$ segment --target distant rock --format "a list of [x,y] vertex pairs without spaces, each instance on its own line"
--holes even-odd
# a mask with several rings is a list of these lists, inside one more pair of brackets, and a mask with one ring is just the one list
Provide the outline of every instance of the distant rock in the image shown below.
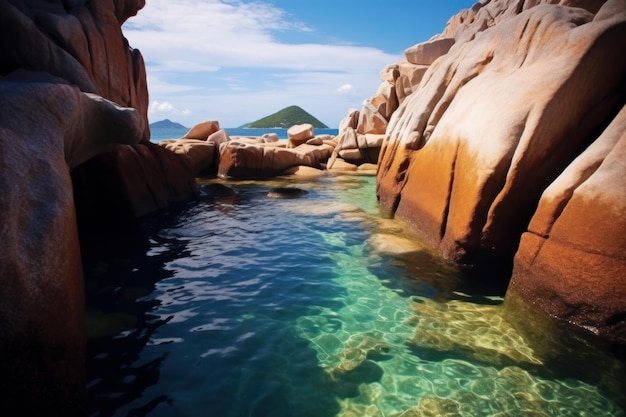
[[186,127],[181,124],[172,121],[168,119],[165,119],[160,121],[152,123],[149,125],[150,129],[187,129]]

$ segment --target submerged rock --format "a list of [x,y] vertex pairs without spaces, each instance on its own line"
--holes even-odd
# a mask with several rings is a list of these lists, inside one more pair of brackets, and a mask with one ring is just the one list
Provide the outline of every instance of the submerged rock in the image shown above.
[[299,188],[291,187],[278,187],[272,189],[267,193],[267,197],[270,198],[281,199],[285,199],[298,198],[308,194],[308,191]]
[[202,197],[228,197],[237,195],[237,193],[234,189],[223,184],[217,183],[210,183],[208,184],[201,184],[199,187],[199,195]]

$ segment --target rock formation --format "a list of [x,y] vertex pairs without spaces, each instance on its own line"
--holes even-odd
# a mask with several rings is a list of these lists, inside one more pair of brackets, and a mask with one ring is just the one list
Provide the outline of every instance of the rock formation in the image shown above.
[[322,169],[322,164],[326,162],[330,157],[334,147],[328,144],[314,145],[303,143],[294,148],[289,148],[277,146],[273,143],[250,143],[250,141],[234,140],[221,146],[217,176],[224,178],[251,179],[266,178],[284,174],[291,168],[304,166]]
[[[297,171],[301,166],[320,167],[340,156],[358,165],[380,157],[377,191],[382,208],[413,225],[445,256],[480,275],[491,274],[501,281],[513,274],[507,296],[524,299],[548,313],[587,328],[614,342],[626,343],[626,241],[625,125],[626,83],[626,0],[483,0],[452,18],[441,35],[407,49],[405,58],[381,71],[382,85],[360,111],[352,111],[342,123],[336,151],[334,141],[313,137],[283,148],[273,136],[261,139],[231,138],[212,121],[192,129],[184,139],[158,145],[150,143],[147,116],[148,100],[145,69],[141,54],[129,46],[119,27],[144,5],[144,0],[0,0],[0,118],[0,203],[2,252],[0,256],[0,350],[5,360],[0,367],[0,397],[4,406],[27,415],[67,416],[84,415],[83,312],[83,284],[78,231],[106,229],[189,197],[196,190],[195,176],[207,171],[227,177],[257,177]],[[339,162],[340,169],[357,169]]]
[[626,240],[624,137],[624,109],[626,92],[626,0],[593,1],[562,1],[483,1],[453,17],[442,34],[406,51],[406,59],[384,70],[386,84],[392,83],[399,103],[389,121],[379,163],[377,193],[383,209],[409,223],[446,257],[465,268],[474,277],[491,277],[502,282],[513,274],[507,297],[518,296],[553,315],[603,335],[610,340],[626,344]]
[[123,221],[189,197],[195,186],[191,164],[169,151],[149,142],[147,115],[148,100],[145,69],[141,54],[129,46],[121,31],[121,25],[144,5],[144,0],[28,0],[0,0],[0,91],[0,170],[0,213],[3,219],[0,228],[3,249],[0,258],[1,291],[0,296],[0,351],[5,359],[0,367],[0,397],[6,410],[17,409],[28,415],[68,416],[84,415],[84,298],[78,223],[103,229],[110,225],[119,228]]
[[[364,164],[377,164],[387,123],[387,118],[373,108],[371,102],[365,102],[362,110],[360,111],[354,109],[350,110],[347,116],[340,122],[339,131],[336,139],[337,143],[336,156],[338,156],[350,164],[358,166]],[[369,126],[372,118],[379,121],[378,125],[374,127]],[[383,107],[388,108],[390,112],[394,112],[395,108],[386,107],[389,103],[383,101]],[[334,162],[328,165],[333,166]],[[376,96],[371,100],[376,100]]]
[[0,211],[2,218],[0,237],[3,246],[0,255],[0,353],[4,359],[0,365],[0,398],[7,409],[20,409],[34,415],[81,415],[84,385],[84,302],[82,269],[70,169],[99,153],[113,147],[116,141],[131,144],[139,141],[143,132],[143,118],[133,109],[120,107],[98,96],[85,93],[55,77],[24,72],[0,79],[0,114],[14,118],[4,118],[0,127]]
[[336,140],[330,135],[315,135],[313,126],[309,124],[295,125],[288,129],[288,140],[280,141],[275,133],[265,134],[259,137],[235,136],[231,138],[224,129],[220,129],[218,121],[205,121],[191,128],[187,134],[179,139],[168,139],[159,141],[158,145],[180,156],[191,168],[194,177],[211,177],[216,176],[229,179],[259,179],[292,174],[300,167],[308,167],[318,171],[324,168],[336,145]]

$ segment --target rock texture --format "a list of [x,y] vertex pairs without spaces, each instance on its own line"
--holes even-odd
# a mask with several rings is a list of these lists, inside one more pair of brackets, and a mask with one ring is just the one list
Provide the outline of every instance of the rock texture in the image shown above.
[[223,178],[250,179],[266,178],[288,173],[291,168],[306,166],[320,169],[330,157],[334,147],[328,144],[314,145],[305,143],[292,148],[278,146],[274,143],[252,143],[240,140],[233,140],[220,146],[220,155],[217,175]]
[[[147,116],[148,96],[144,62],[140,53],[129,46],[121,31],[121,25],[144,5],[144,0],[115,0],[95,1],[79,0],[68,2],[60,0],[44,1],[6,0],[0,2],[0,33],[5,42],[1,43],[2,58],[0,73],[6,75],[18,70],[36,71],[56,76],[77,87],[83,92],[95,94],[120,105],[136,109],[142,118],[142,145],[116,147],[111,154],[97,157],[99,161],[90,161],[90,165],[98,165],[98,173],[82,166],[76,168],[73,173],[75,192],[83,202],[92,201],[95,205],[82,207],[87,210],[79,217],[86,222],[101,222],[100,216],[108,212],[100,208],[110,200],[124,196],[130,199],[120,206],[129,208],[131,212],[119,214],[128,217],[139,216],[148,211],[153,211],[189,196],[194,190],[193,178],[183,158],[178,163],[158,147],[150,142]],[[160,194],[150,201],[140,196],[141,201],[133,201],[134,193],[126,192],[144,181],[143,191]],[[132,161],[130,154],[139,155],[143,169],[139,171],[134,167],[124,165],[123,161]],[[117,194],[93,199],[93,189],[96,185]],[[166,182],[159,184],[151,177],[137,181],[136,175],[155,173]],[[170,180],[172,176],[186,177],[184,181]],[[110,183],[103,183],[104,178],[110,179]],[[167,173],[164,168],[175,171]]]
[[456,262],[474,275],[504,281],[514,273],[509,290],[549,313],[578,324],[621,343],[626,343],[626,285],[624,195],[625,166],[623,155],[624,125],[621,110],[626,102],[626,56],[621,52],[626,46],[626,2],[622,0],[601,1],[483,1],[453,17],[442,34],[421,46],[407,49],[407,59],[386,70],[387,83],[394,79],[399,104],[389,121],[379,163],[377,193],[383,209],[407,221],[447,258]]
[[5,359],[0,367],[0,398],[6,410],[17,409],[25,415],[71,416],[84,414],[84,301],[78,224],[121,227],[124,221],[188,197],[196,189],[192,169],[188,161],[161,147],[150,143],[147,116],[148,98],[144,63],[140,53],[129,46],[120,29],[125,20],[144,6],[144,0],[0,0],[0,163],[0,202],[2,251],[0,258],[0,351]]
[[19,409],[30,415],[82,415],[84,384],[84,306],[83,283],[78,233],[70,172],[70,168],[115,145],[115,141],[128,144],[137,143],[143,133],[143,118],[133,109],[120,107],[98,96],[87,94],[55,77],[22,73],[18,76],[0,78],[0,114],[21,117],[3,118],[0,128],[0,211],[3,220],[0,226],[0,239],[3,243],[0,255],[0,353],[5,360],[0,364],[0,397],[6,409]]
[[241,136],[230,137],[224,129],[220,129],[218,121],[206,121],[192,127],[183,138],[158,141],[161,148],[172,152],[184,160],[190,167],[193,177],[212,177],[216,175],[222,178],[239,179],[252,179],[267,178],[279,175],[289,175],[299,167],[310,167],[321,170],[330,157],[336,145],[336,140],[328,135],[315,136],[312,124],[293,125],[288,131],[289,138],[285,141],[280,141],[275,133],[249,137]]

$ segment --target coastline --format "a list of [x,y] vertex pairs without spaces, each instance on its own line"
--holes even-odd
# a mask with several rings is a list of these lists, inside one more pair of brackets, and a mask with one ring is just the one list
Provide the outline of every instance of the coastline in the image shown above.
[[[259,137],[267,133],[276,133],[279,139],[288,139],[287,130],[289,129],[281,128],[223,128],[230,136],[236,136]],[[183,137],[189,130],[189,128],[150,128],[151,137],[150,141],[156,143],[166,139],[177,139]],[[335,137],[338,133],[338,128],[329,128],[325,129],[315,129],[315,135],[322,135],[327,134]]]

